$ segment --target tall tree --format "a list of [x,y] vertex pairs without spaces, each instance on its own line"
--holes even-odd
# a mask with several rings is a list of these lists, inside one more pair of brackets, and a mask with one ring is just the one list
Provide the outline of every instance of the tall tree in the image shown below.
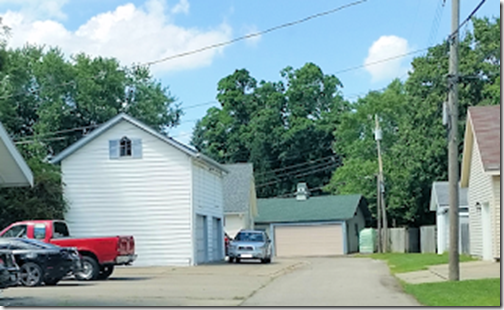
[[99,57],[92,58],[84,54],[76,54],[68,60],[58,48],[45,48],[28,45],[22,48],[13,50],[6,50],[2,44],[0,59],[2,64],[0,72],[0,120],[14,139],[18,141],[18,147],[34,173],[35,183],[33,188],[0,189],[0,228],[15,220],[45,218],[62,218],[67,207],[63,199],[60,173],[58,167],[48,164],[46,160],[48,154],[56,154],[120,112],[125,112],[139,119],[158,130],[163,131],[178,124],[182,112],[167,88],[152,78],[148,68],[122,68],[115,59]]
[[[392,82],[386,90],[381,93],[371,92],[352,106],[353,110],[343,117],[342,124],[336,133],[336,150],[344,156],[344,165],[335,172],[330,184],[327,188],[330,192],[343,193],[360,191],[365,193],[371,202],[375,201],[376,184],[370,181],[370,176],[377,172],[376,148],[372,132],[375,123],[365,117],[375,112],[382,118],[383,138],[383,156],[387,206],[390,219],[400,225],[419,225],[432,222],[435,216],[428,210],[432,181],[447,179],[447,132],[442,123],[442,104],[447,98],[447,81],[449,49],[446,42],[429,49],[427,55],[415,58],[412,63],[413,69],[403,86],[397,81]],[[500,17],[492,21],[485,19],[473,19],[474,31],[466,34],[460,44],[460,66],[459,97],[460,111],[459,136],[463,137],[467,107],[475,105],[500,104],[500,93],[497,89],[500,82]],[[460,152],[464,146],[461,138]]]
[[219,81],[217,98],[221,104],[221,108],[211,108],[195,128],[192,143],[197,149],[223,163],[250,162],[254,164],[257,189],[259,197],[268,197],[290,193],[294,190],[297,182],[306,181],[311,188],[319,187],[329,180],[331,173],[336,168],[338,157],[332,152],[333,132],[338,123],[339,114],[346,110],[348,105],[342,98],[338,88],[342,86],[339,80],[334,75],[326,75],[316,64],[308,63],[298,70],[288,67],[281,71],[282,81],[275,82],[257,81],[245,69],[239,70]]

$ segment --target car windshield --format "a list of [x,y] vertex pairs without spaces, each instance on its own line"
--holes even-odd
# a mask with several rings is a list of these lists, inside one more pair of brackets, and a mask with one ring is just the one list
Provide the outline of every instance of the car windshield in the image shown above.
[[237,241],[259,242],[264,242],[264,239],[263,234],[259,233],[251,232],[239,232],[236,236],[234,240]]

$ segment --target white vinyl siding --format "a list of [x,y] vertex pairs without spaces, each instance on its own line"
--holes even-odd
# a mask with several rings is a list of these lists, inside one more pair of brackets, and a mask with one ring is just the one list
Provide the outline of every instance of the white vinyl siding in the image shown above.
[[225,215],[225,230],[228,235],[233,238],[235,237],[238,232],[242,229],[248,229],[247,224],[247,217],[242,213],[238,214],[229,214]]
[[[70,208],[66,216],[72,235],[84,237],[126,235],[133,235],[135,239],[135,246],[138,257],[133,265],[141,266],[190,265],[193,256],[191,225],[192,218],[191,207],[191,158],[179,150],[126,121],[122,121],[106,131],[65,159],[61,163],[65,197],[68,201]],[[119,140],[125,136],[134,141],[141,141],[141,149],[140,158],[126,157],[111,159],[110,141]]]
[[500,211],[501,207],[500,202],[500,176],[493,176],[492,181],[493,185],[493,189],[494,201],[493,199],[494,207],[491,209],[494,211],[493,218],[493,224],[494,222],[493,231],[493,252],[494,258],[500,258],[500,252],[501,228],[500,217],[501,213]]
[[[221,243],[218,247],[213,240],[214,238],[223,244],[224,238],[222,226],[219,230],[214,229],[215,222],[211,219],[215,218],[222,219],[218,222],[222,225],[224,216],[223,213],[223,194],[222,177],[219,172],[200,164],[197,160],[193,160],[193,166],[192,171],[193,175],[194,205],[194,211],[196,215],[202,215],[206,216],[206,231],[207,229],[206,244],[208,245],[207,258],[210,261],[220,260],[224,259],[224,247]],[[215,236],[217,230],[221,236]],[[198,248],[199,244],[195,244],[195,248]]]
[[468,189],[469,212],[470,222],[470,251],[471,255],[482,256],[482,229],[481,225],[482,221],[481,214],[481,209],[476,209],[476,203],[479,203],[482,207],[486,202],[491,204],[493,199],[491,177],[484,172],[481,157],[476,143],[474,143],[472,147]]

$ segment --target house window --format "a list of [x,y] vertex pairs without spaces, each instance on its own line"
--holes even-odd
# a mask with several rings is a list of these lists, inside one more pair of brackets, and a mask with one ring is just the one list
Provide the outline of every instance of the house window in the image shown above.
[[131,156],[132,154],[132,149],[131,140],[126,137],[123,137],[120,141],[120,157]]
[[119,140],[109,140],[109,155],[110,159],[129,158],[138,159],[142,159],[142,139],[131,139],[124,137]]

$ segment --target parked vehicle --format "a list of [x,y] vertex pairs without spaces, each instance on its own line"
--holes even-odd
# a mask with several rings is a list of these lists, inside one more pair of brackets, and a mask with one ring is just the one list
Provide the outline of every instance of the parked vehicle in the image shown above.
[[25,221],[12,224],[0,232],[0,237],[20,237],[38,240],[63,247],[75,247],[82,257],[83,267],[81,272],[75,273],[75,277],[79,280],[86,280],[107,279],[113,272],[115,265],[130,265],[136,258],[134,236],[128,236],[101,237],[79,238],[71,238],[67,224],[63,221],[59,220],[34,220],[32,221]]
[[47,285],[55,285],[65,276],[72,273],[79,272],[82,268],[82,264],[80,256],[76,248],[65,248],[35,240],[18,238],[2,238],[0,241],[0,249],[5,250],[10,250],[14,256],[16,264],[19,266],[19,282],[24,286],[32,287],[41,285],[43,282]]
[[238,263],[243,259],[260,259],[262,263],[270,263],[272,252],[271,241],[265,232],[254,230],[241,230],[230,243],[229,248],[229,263],[235,261]]
[[19,274],[20,270],[15,260],[14,254],[9,250],[0,250],[0,289],[5,289],[12,286],[16,285],[19,279]]

